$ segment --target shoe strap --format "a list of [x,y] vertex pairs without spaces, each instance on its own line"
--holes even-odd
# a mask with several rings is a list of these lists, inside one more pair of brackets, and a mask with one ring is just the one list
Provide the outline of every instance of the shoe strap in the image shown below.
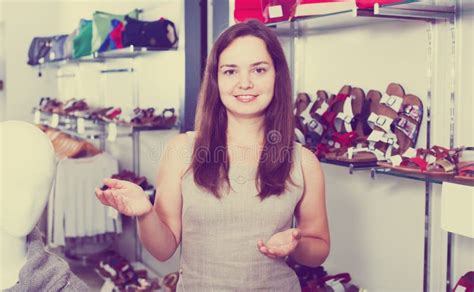
[[371,127],[372,129],[376,126],[381,128],[386,132],[390,132],[391,130],[390,125],[392,124],[393,120],[393,119],[386,116],[379,115],[372,112],[369,116],[368,119],[368,123]]
[[381,99],[380,102],[380,103],[385,105],[389,107],[397,113],[399,112],[401,107],[403,103],[403,98],[393,95],[383,94]]
[[309,131],[314,132],[321,136],[322,136],[324,131],[324,127],[321,122],[320,123],[317,119],[313,119],[313,118],[306,124]]
[[329,107],[328,102],[324,101],[323,102],[318,109],[316,109],[315,113],[321,116],[329,109]]
[[349,159],[352,159],[354,154],[362,152],[367,152],[371,153],[375,155],[378,161],[380,161],[385,160],[385,156],[383,152],[378,149],[374,147],[370,147],[370,144],[369,147],[357,148],[352,147],[348,148],[347,153]]
[[402,113],[408,117],[412,118],[413,119],[418,123],[421,121],[423,114],[422,107],[421,109],[418,105],[414,105],[410,104],[405,106],[404,107]]
[[424,172],[427,170],[428,162],[422,158],[420,157],[414,157],[402,161],[400,164],[402,166],[408,166],[408,162],[409,164],[410,162],[415,164],[419,167],[422,172]]
[[300,117],[304,118],[302,119],[307,122],[312,119],[312,117],[310,111],[316,101],[313,101],[308,104],[308,105],[302,112],[300,115]]
[[350,132],[353,130],[351,122],[353,121],[354,117],[354,115],[352,109],[352,102],[355,97],[353,96],[349,96],[351,97],[345,99],[343,109],[343,111],[338,113],[335,118],[335,126],[339,133],[341,129],[341,122],[338,121],[342,121],[346,132]]
[[367,140],[373,142],[382,142],[391,146],[396,149],[398,149],[399,148],[397,136],[391,132],[385,133],[381,131],[375,130],[373,130],[371,134],[367,137]]
[[332,139],[335,141],[333,142],[339,143],[340,147],[344,147],[347,148],[353,145],[353,143],[357,137],[357,133],[353,131],[352,132],[344,133],[334,133]]
[[410,144],[415,145],[416,143],[416,139],[418,135],[418,129],[419,129],[418,125],[409,120],[403,116],[399,116],[394,122],[391,126],[392,130],[399,129],[403,134],[409,138],[412,143]]

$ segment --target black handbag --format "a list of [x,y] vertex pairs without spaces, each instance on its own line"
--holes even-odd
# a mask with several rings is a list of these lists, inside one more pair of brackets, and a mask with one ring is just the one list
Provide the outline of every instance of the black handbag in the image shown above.
[[54,37],[34,37],[30,45],[28,53],[28,62],[26,62],[30,65],[36,65],[44,63],[49,54],[52,44],[52,38]]
[[147,47],[163,49],[169,49],[174,47],[178,41],[178,37],[174,23],[168,19],[162,18],[156,21],[142,21],[126,16],[126,23],[123,34],[123,44],[125,47],[131,45],[139,47]]

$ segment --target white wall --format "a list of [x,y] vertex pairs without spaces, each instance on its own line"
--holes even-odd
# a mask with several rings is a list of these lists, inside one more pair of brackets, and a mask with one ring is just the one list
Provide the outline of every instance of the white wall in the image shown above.
[[50,16],[58,14],[58,5],[46,5],[40,2],[26,2],[3,1],[5,65],[6,83],[5,82],[6,110],[5,117],[8,119],[31,120],[31,109],[37,102],[41,96],[54,96],[56,92],[54,78],[50,76],[43,76],[39,81],[37,75],[37,71],[27,66],[27,54],[30,42],[34,36],[41,36],[58,33],[58,19]]
[[[6,76],[7,74],[6,95],[6,118],[33,121],[31,109],[36,106],[41,96],[49,96],[65,100],[72,98],[85,98],[90,105],[97,106],[113,105],[122,107],[124,111],[131,110],[135,106],[157,108],[158,114],[163,108],[174,107],[179,114],[179,102],[184,92],[184,47],[185,43],[184,30],[184,0],[112,1],[63,1],[4,1],[4,8]],[[178,50],[174,51],[161,52],[132,60],[115,60],[100,64],[85,64],[64,66],[60,69],[45,69],[41,78],[37,77],[37,69],[26,65],[27,53],[31,39],[35,36],[42,36],[71,33],[77,26],[81,18],[91,19],[93,12],[97,10],[120,14],[124,14],[136,8],[143,8],[145,12],[139,16],[144,20],[155,20],[162,16],[171,20],[176,24],[179,36]],[[150,183],[155,184],[157,167],[164,146],[170,137],[177,134],[177,130],[141,133],[140,141],[140,174],[146,176]],[[119,159],[120,169],[132,169],[132,138],[122,138],[113,143],[108,143],[107,150]],[[122,254],[133,261],[135,254],[135,246],[134,221],[125,220],[125,230],[117,244]],[[174,257],[165,263],[160,263],[143,250],[143,261],[161,274],[176,271],[178,267],[178,256]],[[134,77],[130,73],[99,74],[97,70],[127,67],[135,67]],[[134,103],[134,78],[138,85],[138,104]],[[75,78],[56,78],[57,74],[75,74]]]

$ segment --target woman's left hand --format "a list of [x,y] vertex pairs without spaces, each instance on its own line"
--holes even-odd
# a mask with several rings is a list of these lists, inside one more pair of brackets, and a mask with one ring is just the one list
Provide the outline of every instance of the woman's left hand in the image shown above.
[[271,258],[278,258],[288,256],[291,252],[295,250],[301,238],[301,231],[297,228],[293,228],[274,234],[265,244],[262,240],[258,240],[257,244],[260,252],[267,256]]

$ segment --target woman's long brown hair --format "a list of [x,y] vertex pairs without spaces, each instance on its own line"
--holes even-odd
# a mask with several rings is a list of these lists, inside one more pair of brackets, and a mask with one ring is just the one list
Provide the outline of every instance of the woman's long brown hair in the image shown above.
[[217,80],[219,56],[235,39],[245,36],[254,36],[263,40],[272,59],[276,71],[273,99],[265,110],[264,127],[265,139],[258,167],[256,185],[259,192],[258,196],[263,199],[272,195],[280,195],[286,190],[287,181],[292,182],[290,175],[293,158],[294,125],[291,84],[288,66],[280,42],[274,33],[263,24],[255,20],[251,20],[247,22],[235,24],[223,32],[216,41],[208,58],[198,99],[197,113],[195,122],[197,134],[194,147],[192,161],[190,168],[193,172],[195,184],[209,191],[219,199],[224,186],[230,186],[228,173],[229,169],[227,146],[227,118],[226,109],[220,99]]

